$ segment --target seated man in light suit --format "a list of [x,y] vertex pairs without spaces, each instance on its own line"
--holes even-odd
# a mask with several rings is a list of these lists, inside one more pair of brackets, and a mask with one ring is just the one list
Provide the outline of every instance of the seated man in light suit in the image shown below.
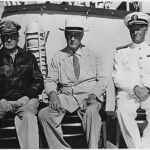
[[[67,47],[57,52],[53,57],[51,63],[49,72],[49,76],[45,82],[45,86],[46,92],[49,98],[49,106],[45,108],[40,111],[38,116],[40,121],[43,126],[48,144],[50,148],[60,148],[58,149],[67,148],[71,147],[64,141],[63,137],[63,133],[61,127],[61,122],[66,112],[68,111],[71,113],[77,110],[78,114],[82,121],[84,130],[86,133],[87,142],[89,148],[98,148],[98,142],[100,138],[101,124],[101,118],[99,114],[99,110],[101,109],[102,102],[100,98],[105,91],[108,84],[108,79],[111,74],[111,65],[103,64],[103,55],[100,54],[98,49],[94,49],[87,47],[81,43],[84,34],[83,21],[79,19],[74,18],[70,19],[67,19],[65,23],[65,29],[59,29],[66,32],[64,32],[67,43]],[[57,91],[58,83],[60,84],[59,91]]]
[[[114,83],[118,89],[117,94],[116,100],[117,98],[117,115],[121,130],[126,143],[128,148],[150,148],[150,99],[149,95],[150,91],[149,92],[150,84],[150,47],[145,41],[145,36],[148,31],[148,27],[150,24],[150,16],[144,13],[140,12],[134,12],[126,16],[124,21],[129,30],[132,41],[130,44],[120,47],[116,53],[114,67],[113,75]],[[137,123],[136,123],[135,119],[137,115],[137,108],[141,108],[146,110],[148,124],[145,129],[141,138]]]

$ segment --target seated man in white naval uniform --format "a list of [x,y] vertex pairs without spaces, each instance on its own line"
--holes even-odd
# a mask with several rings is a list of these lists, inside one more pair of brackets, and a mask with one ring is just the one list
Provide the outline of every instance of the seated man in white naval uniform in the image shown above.
[[[114,65],[113,75],[113,79],[116,87],[118,87],[116,101],[117,99],[117,115],[121,130],[125,141],[128,148],[150,148],[150,99],[149,95],[150,91],[149,92],[150,84],[150,47],[145,41],[145,36],[148,31],[148,27],[150,24],[150,16],[144,13],[140,12],[135,12],[127,15],[124,20],[125,25],[128,27],[132,41],[130,44],[117,48]],[[135,119],[137,115],[137,109],[139,108],[144,109],[146,112],[148,124],[143,132],[143,136],[140,138],[140,133]]]

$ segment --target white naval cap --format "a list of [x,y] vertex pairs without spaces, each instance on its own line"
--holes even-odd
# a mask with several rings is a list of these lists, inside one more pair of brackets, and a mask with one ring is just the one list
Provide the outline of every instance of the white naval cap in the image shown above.
[[148,14],[141,12],[134,12],[129,14],[125,17],[124,22],[127,27],[128,27],[134,24],[144,24],[148,26],[150,26],[150,16]]

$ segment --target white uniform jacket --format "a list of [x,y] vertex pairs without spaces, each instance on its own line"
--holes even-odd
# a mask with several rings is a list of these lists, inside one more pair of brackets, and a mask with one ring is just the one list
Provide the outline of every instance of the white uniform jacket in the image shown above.
[[131,94],[135,93],[133,91],[134,86],[138,85],[143,87],[144,86],[150,87],[150,46],[145,42],[143,42],[139,44],[132,43],[118,50],[117,50],[115,58],[114,66],[113,71],[113,78],[115,85],[118,89],[118,96],[120,93],[123,97],[123,95]]

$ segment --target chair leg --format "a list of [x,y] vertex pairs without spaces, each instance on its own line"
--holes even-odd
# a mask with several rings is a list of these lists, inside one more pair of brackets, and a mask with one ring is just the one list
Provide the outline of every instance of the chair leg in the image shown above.
[[120,127],[118,122],[117,120],[116,127],[116,145],[119,149],[120,136]]
[[103,136],[104,148],[107,148],[107,132],[106,125],[106,121],[104,121],[102,122]]

